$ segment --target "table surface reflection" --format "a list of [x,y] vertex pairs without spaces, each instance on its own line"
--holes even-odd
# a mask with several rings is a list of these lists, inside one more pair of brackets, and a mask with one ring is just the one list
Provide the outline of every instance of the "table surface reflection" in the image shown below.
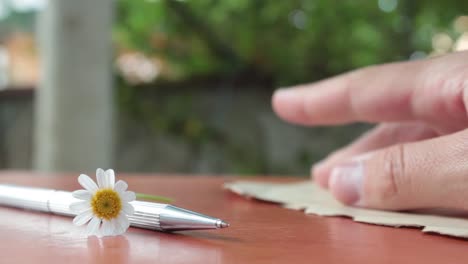
[[[0,209],[0,241],[1,263],[136,263],[366,263],[468,263],[468,241],[423,233],[416,229],[401,229],[357,223],[345,218],[334,217],[330,218],[306,215],[302,212],[284,209],[274,204],[243,198],[222,189],[222,183],[237,179],[233,177],[186,176],[168,175],[119,175],[120,179],[126,180],[133,191],[168,196],[175,199],[175,205],[223,219],[231,224],[230,228],[219,230],[182,232],[169,234],[134,228],[130,228],[124,236],[103,238],[85,237],[83,228],[72,226],[71,218],[2,207]],[[0,172],[0,183],[8,183],[67,190],[79,189],[75,174],[52,175],[23,172],[7,172]],[[291,178],[265,178],[257,177],[256,180],[275,181],[292,181]]]

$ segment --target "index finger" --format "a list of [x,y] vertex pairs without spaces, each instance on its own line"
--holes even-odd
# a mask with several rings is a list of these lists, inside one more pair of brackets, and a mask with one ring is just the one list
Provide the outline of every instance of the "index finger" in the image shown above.
[[[274,95],[272,101],[274,109],[279,116],[288,121],[299,124],[310,125],[327,125],[348,123],[357,121],[372,122],[420,121],[439,122],[447,122],[447,115],[453,122],[453,118],[466,121],[466,112],[463,97],[463,86],[457,82],[463,82],[463,74],[457,75],[457,71],[449,71],[445,68],[453,69],[457,65],[464,65],[458,60],[453,60],[453,55],[438,59],[389,64],[369,67],[351,72],[316,83],[278,90]],[[453,86],[448,83],[440,80],[453,80]],[[443,64],[449,64],[453,67],[449,67]]]

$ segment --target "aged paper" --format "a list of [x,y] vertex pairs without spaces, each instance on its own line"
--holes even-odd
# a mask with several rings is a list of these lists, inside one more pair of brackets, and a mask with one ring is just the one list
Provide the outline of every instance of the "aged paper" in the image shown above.
[[297,183],[287,184],[264,183],[258,182],[239,181],[225,184],[226,188],[238,194],[263,200],[280,203],[286,208],[298,210],[303,210],[308,214],[314,214],[322,216],[344,216],[351,217],[354,221],[380,225],[399,227],[421,227],[423,232],[432,232],[450,236],[468,238],[468,219],[459,217],[430,215],[429,214],[393,212],[355,208],[342,205],[333,198],[330,193],[317,186],[310,181]]

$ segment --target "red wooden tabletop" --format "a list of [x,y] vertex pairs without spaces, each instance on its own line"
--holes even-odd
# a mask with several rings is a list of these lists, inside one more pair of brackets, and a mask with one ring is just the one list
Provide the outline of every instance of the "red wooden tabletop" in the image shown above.
[[[0,263],[86,263],[365,263],[468,263],[468,241],[423,233],[416,229],[401,229],[357,223],[345,218],[333,217],[329,218],[307,215],[302,212],[284,209],[274,204],[245,199],[222,189],[222,183],[237,179],[232,177],[137,175],[118,175],[118,178],[126,180],[133,191],[168,196],[175,199],[175,205],[224,219],[230,223],[231,227],[219,230],[182,232],[170,234],[134,228],[130,228],[124,236],[101,238],[83,236],[85,228],[73,226],[70,218],[9,208],[0,207]],[[75,175],[51,175],[16,172],[1,172],[0,182],[67,190],[74,190],[79,188]],[[255,178],[262,180],[273,180],[270,178]]]

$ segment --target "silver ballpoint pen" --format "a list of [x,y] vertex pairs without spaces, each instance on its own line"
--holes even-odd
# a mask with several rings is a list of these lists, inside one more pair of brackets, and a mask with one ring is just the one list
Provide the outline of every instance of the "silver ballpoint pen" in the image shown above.
[[[135,227],[160,231],[173,231],[190,230],[213,229],[225,228],[230,225],[220,219],[208,216],[167,204],[138,201],[131,202],[135,209],[135,213],[129,217],[130,225]],[[0,205],[26,209],[68,216],[76,216],[69,208],[70,204],[79,200],[72,197],[71,192],[48,189],[26,187],[11,185],[4,185],[0,184]]]

